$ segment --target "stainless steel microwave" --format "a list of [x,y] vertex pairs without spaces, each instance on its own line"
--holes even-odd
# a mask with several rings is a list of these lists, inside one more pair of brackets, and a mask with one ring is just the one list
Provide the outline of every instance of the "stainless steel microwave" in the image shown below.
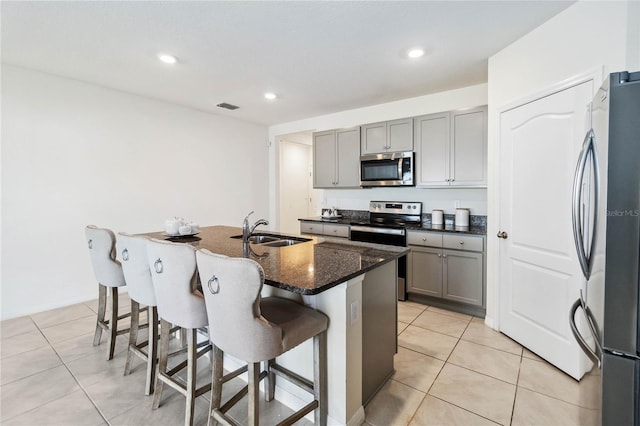
[[394,152],[392,153],[385,153],[365,155],[360,157],[360,183],[362,187],[395,186],[414,186],[414,152]]

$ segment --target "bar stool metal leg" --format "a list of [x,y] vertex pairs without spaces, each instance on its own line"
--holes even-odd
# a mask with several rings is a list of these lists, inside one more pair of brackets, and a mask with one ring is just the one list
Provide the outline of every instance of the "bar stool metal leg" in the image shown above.
[[326,426],[327,422],[327,332],[325,331],[314,337],[313,341],[314,361],[314,385],[313,387],[314,399],[318,401],[318,406],[314,411],[314,425]]
[[135,352],[131,348],[136,346],[137,342],[139,327],[139,303],[131,299],[131,319],[129,341],[126,360],[125,365],[124,375],[129,375],[130,373],[133,361],[134,356]]
[[98,284],[99,293],[98,304],[98,310],[97,317],[96,328],[94,336],[93,346],[96,346],[100,344],[101,337],[103,328],[105,323],[105,319],[107,300],[107,287],[101,284]]
[[156,371],[157,371],[158,357],[158,318],[157,307],[153,306],[149,307],[148,314],[149,327],[148,334],[149,343],[147,355],[149,359],[147,362],[147,375],[146,373],[147,380],[145,390],[145,395],[150,395],[154,391]]
[[112,287],[111,290],[111,317],[109,323],[109,335],[108,342],[109,350],[107,359],[109,360],[113,359],[114,352],[115,350],[116,338],[118,331],[117,327],[118,325],[118,291],[117,287]]
[[260,362],[255,363],[251,363],[248,365],[249,385],[249,396],[248,426],[257,426],[259,423],[259,393],[260,371]]
[[[131,323],[128,347],[124,373],[125,376],[130,374],[133,364],[134,356],[137,355],[146,362],[146,374],[145,395],[149,395],[153,392],[155,385],[155,372],[157,364],[158,324],[157,307],[151,306],[141,309],[140,303],[132,299],[131,302]],[[148,340],[138,343],[139,330],[144,327],[148,327]],[[140,325],[140,314],[145,311],[148,313],[148,323]],[[146,352],[142,349],[146,346]]]
[[182,329],[186,331],[187,347],[187,381],[186,394],[185,421],[185,425],[189,425],[193,424],[194,408],[196,395],[197,357],[197,329]]
[[275,364],[275,359],[269,359],[266,364],[267,377],[267,381],[265,385],[265,399],[268,403],[274,399],[275,391],[275,385],[276,377],[275,373],[271,367]]
[[164,372],[166,372],[168,359],[169,345],[169,333],[171,326],[167,321],[161,319],[160,330],[159,355],[158,368],[158,375],[155,380],[156,384],[152,408],[155,409],[159,408],[164,383],[159,376]]
[[209,412],[208,426],[214,426],[218,424],[217,420],[214,418],[213,413],[214,409],[219,409],[221,405],[221,398],[223,379],[222,380],[223,372],[223,351],[218,348],[217,346],[213,345],[212,352],[212,381],[211,396]]

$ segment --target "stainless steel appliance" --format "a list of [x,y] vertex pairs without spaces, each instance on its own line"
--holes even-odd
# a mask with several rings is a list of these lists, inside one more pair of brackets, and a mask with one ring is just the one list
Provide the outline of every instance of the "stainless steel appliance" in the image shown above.
[[360,183],[362,187],[393,186],[414,186],[414,152],[394,152],[392,153],[385,153],[365,155],[360,157]]
[[[369,207],[369,220],[350,223],[350,240],[398,246],[407,246],[406,224],[420,224],[422,219],[422,202],[371,201]],[[398,262],[398,300],[406,300],[406,256],[402,256]]]
[[[585,291],[574,304],[570,313],[571,329],[579,344],[598,367],[602,366],[602,425],[640,425],[640,218],[640,73],[613,72],[599,90],[592,103],[592,127],[586,135],[582,151],[579,158],[574,181],[573,216],[575,242],[581,267],[586,281]],[[586,333],[580,333],[581,328],[575,323],[583,317]]]

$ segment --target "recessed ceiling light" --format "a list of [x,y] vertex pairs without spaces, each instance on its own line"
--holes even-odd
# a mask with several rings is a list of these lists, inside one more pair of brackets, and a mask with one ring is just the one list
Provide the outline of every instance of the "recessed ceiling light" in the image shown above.
[[175,64],[178,62],[177,57],[174,56],[169,54],[161,54],[163,53],[159,54],[158,55],[159,60],[166,64]]
[[268,92],[264,94],[264,97],[269,100],[275,100],[277,97],[276,93]]
[[409,58],[413,58],[413,59],[421,57],[424,55],[424,50],[420,48],[413,48],[407,51],[407,55]]

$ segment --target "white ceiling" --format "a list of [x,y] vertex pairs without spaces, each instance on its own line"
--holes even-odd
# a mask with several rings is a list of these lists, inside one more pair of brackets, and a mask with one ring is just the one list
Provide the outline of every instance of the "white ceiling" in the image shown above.
[[[487,58],[569,6],[573,1],[358,1],[246,2],[242,1],[164,2],[147,1],[1,2],[2,61],[9,64],[35,69],[243,120],[269,125],[483,83],[487,81]],[[167,66],[157,60],[157,52],[170,52],[179,58],[179,65]],[[417,60],[409,60],[404,53],[412,46],[423,46],[428,54]],[[226,102],[240,106],[236,111],[222,110],[214,105]],[[267,90],[279,94],[277,101],[268,101],[262,97]]]

